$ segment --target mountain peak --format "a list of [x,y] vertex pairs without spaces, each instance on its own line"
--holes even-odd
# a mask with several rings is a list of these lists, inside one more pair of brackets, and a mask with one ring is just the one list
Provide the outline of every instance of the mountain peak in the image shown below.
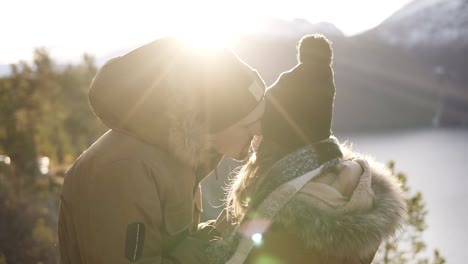
[[441,46],[455,42],[468,43],[468,1],[464,0],[452,0],[448,1],[442,0],[415,0],[398,11],[378,26],[377,35],[390,44],[409,47],[424,46]]
[[334,25],[330,23],[326,22],[312,23],[305,19],[301,18],[296,18],[291,21],[280,19],[272,19],[268,21],[262,29],[261,32],[268,35],[278,36],[290,38],[297,38],[302,36],[306,34],[319,33],[326,35],[328,37],[340,37],[344,36],[343,32]]

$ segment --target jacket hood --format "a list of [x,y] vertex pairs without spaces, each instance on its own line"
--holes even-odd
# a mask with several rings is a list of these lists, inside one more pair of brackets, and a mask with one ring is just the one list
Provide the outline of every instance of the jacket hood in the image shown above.
[[[239,100],[245,102],[244,108],[239,107],[224,118],[231,122],[240,119],[254,108],[257,102],[256,98],[252,98],[247,88],[254,82],[263,84],[257,73],[252,70],[246,65],[241,63],[234,54],[223,50],[216,59],[211,60],[197,54],[188,48],[186,43],[176,38],[163,38],[138,48],[122,56],[109,60],[99,71],[92,82],[89,92],[89,101],[94,112],[102,121],[108,127],[131,135],[143,141],[166,150],[178,159],[191,166],[200,167],[200,161],[211,160],[215,157],[219,160],[219,154],[215,153],[207,138],[208,133],[212,128],[208,122],[210,117],[219,112],[215,108],[224,106],[214,100],[224,96],[228,91],[238,96]],[[215,67],[220,69],[214,77],[207,80],[207,73],[212,72],[214,62],[220,61],[224,67]],[[227,126],[226,120],[223,119],[213,123]],[[223,81],[227,81],[232,86],[228,88],[219,84]],[[243,89],[230,89],[233,87],[247,87]],[[213,89],[220,87],[224,88],[213,91],[207,89]],[[200,67],[196,67],[200,62],[204,63]],[[230,79],[240,80],[235,82]]]
[[[394,237],[397,232],[405,223],[407,211],[400,184],[397,180],[384,166],[369,159],[361,159],[360,163],[364,171],[356,188],[347,204],[342,207],[332,208],[321,200],[309,195],[298,194],[292,200],[276,217],[274,221],[297,234],[303,239],[307,246],[318,251],[341,257],[347,257],[358,256],[364,259],[374,252],[384,240]],[[359,160],[360,156],[355,153],[345,152],[344,159],[355,159]]]

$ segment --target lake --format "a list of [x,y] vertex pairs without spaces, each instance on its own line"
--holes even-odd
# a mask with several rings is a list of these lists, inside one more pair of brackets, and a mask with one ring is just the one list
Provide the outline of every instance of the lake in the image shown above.
[[403,131],[383,133],[366,133],[337,135],[341,141],[346,139],[355,144],[355,148],[360,152],[371,155],[380,161],[385,162],[393,159],[396,163],[396,170],[408,174],[408,184],[413,192],[422,191],[428,212],[427,221],[428,228],[425,232],[424,237],[431,251],[434,247],[438,248],[449,263],[465,263],[468,258],[468,251],[464,248],[468,243],[468,200],[465,193],[468,185],[468,129],[424,129],[423,130]]

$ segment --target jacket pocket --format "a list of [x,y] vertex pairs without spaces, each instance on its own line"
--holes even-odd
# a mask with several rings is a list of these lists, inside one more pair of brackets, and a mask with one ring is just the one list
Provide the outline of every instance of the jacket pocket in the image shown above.
[[190,201],[174,207],[170,207],[166,208],[164,214],[164,218],[166,229],[169,235],[173,236],[178,234],[190,228],[193,220],[193,205],[192,201]]

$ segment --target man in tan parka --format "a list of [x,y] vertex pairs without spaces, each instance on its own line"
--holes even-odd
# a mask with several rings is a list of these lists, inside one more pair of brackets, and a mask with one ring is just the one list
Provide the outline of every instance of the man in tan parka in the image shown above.
[[66,174],[61,195],[59,222],[59,239],[61,263],[207,263],[204,251],[208,232],[197,230],[202,210],[201,201],[200,182],[216,167],[223,155],[238,159],[246,158],[252,138],[260,133],[260,119],[264,110],[264,83],[257,73],[226,49],[201,50],[193,48],[177,38],[162,38],[109,61],[99,70],[90,88],[89,99],[94,112],[110,129],[76,160]]

